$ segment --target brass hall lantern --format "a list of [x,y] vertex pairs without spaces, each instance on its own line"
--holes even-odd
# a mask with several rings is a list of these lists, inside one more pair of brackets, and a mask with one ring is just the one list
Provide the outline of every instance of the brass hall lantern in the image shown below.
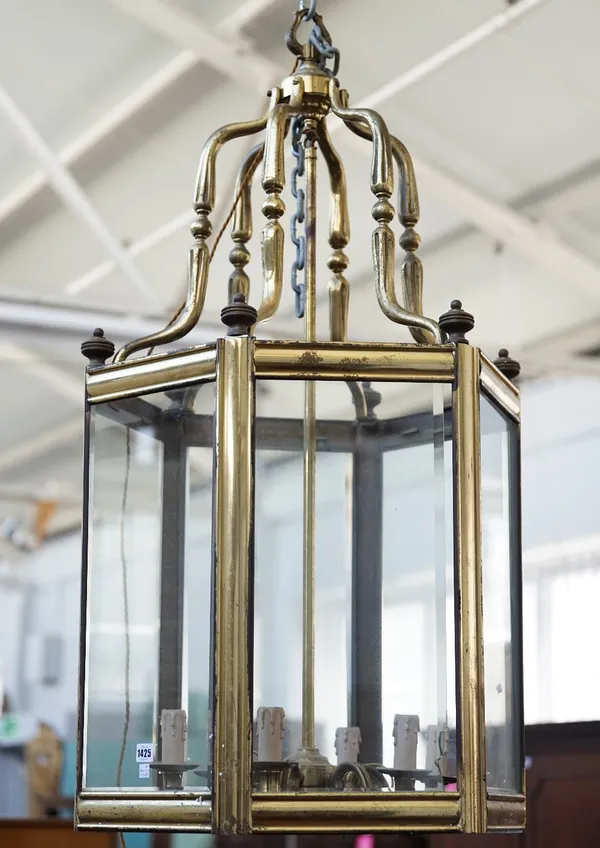
[[[525,820],[523,731],[519,428],[518,364],[503,351],[494,363],[465,339],[474,321],[457,300],[438,321],[423,316],[417,192],[410,154],[375,111],[352,107],[336,76],[339,56],[313,1],[298,10],[286,42],[297,59],[293,73],[269,93],[268,109],[260,119],[228,125],[212,134],[202,152],[196,186],[187,303],[163,331],[115,349],[100,329],[81,347],[89,360],[86,381],[85,510],[76,822],[81,829],[156,830],[232,833],[520,832]],[[391,322],[390,341],[353,342],[347,339],[349,220],[344,166],[329,136],[330,114],[372,147],[374,301]],[[218,154],[227,142],[259,133],[264,137],[242,160],[233,201],[230,291],[222,310],[223,334],[211,344],[153,352],[183,338],[200,321],[207,291]],[[260,339],[262,324],[278,314],[284,286],[284,189],[288,175],[294,202],[292,286],[304,334],[297,340]],[[318,153],[330,184],[328,319],[316,326],[321,287],[316,255]],[[260,168],[263,194],[261,244],[262,293],[259,297],[246,272],[252,231],[251,180]],[[401,297],[397,294],[395,244],[391,226],[396,210],[402,228]],[[393,341],[397,324],[409,328],[413,343]],[[291,138],[293,171],[286,176],[285,138]],[[299,43],[301,23],[313,26],[307,44]],[[399,183],[397,211],[392,205],[395,177]]]

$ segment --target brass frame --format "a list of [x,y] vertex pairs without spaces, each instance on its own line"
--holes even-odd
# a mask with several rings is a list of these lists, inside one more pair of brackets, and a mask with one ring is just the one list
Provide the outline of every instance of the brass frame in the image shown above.
[[216,372],[216,344],[189,349],[145,357],[138,360],[131,360],[86,372],[87,399],[92,404],[131,397],[143,393],[181,387],[215,380]]
[[[329,832],[352,833],[368,832],[389,833],[405,831],[424,832],[461,832],[463,828],[461,816],[462,803],[459,793],[376,793],[325,793],[317,795],[287,793],[255,795],[252,799],[251,810],[254,834],[290,832],[289,822],[293,822],[294,832],[301,833]],[[192,789],[166,792],[84,790],[79,795],[76,811],[76,826],[78,830],[104,830],[127,831],[145,830],[208,833],[212,832],[212,808],[209,795]],[[490,796],[486,803],[488,832],[521,832],[525,825],[525,795],[510,796]],[[337,818],[332,820],[332,811],[344,818],[344,825]]]
[[[232,833],[336,832],[350,833],[415,831],[452,832],[518,831],[524,826],[525,800],[522,795],[486,795],[481,556],[479,394],[484,391],[518,422],[520,396],[493,364],[471,345],[419,345],[267,342],[244,336],[219,339],[215,345],[104,367],[87,374],[88,404],[217,379],[215,493],[215,708],[213,749],[214,800],[204,790],[157,791],[80,789],[76,805],[76,825],[82,829],[140,830],[144,829]],[[455,515],[457,624],[457,706],[459,718],[459,791],[432,793],[253,793],[251,775],[251,664],[249,655],[251,616],[254,414],[254,379],[360,380],[454,384]]]
[[254,410],[253,339],[246,336],[220,338],[217,348],[217,374],[213,524],[213,568],[215,589],[214,620],[214,689],[213,804],[214,823],[218,832],[225,834],[242,834],[251,832],[252,742],[252,687],[250,675],[252,639],[249,630],[253,623],[251,604],[251,587],[253,571],[254,457]]
[[484,833],[486,829],[486,795],[483,620],[481,536],[480,496],[481,492],[479,405],[479,385],[480,367],[479,350],[466,344],[458,344],[456,354],[456,382],[454,394],[454,431],[453,435],[455,488],[454,527],[456,583],[455,588],[458,613],[457,642],[457,671],[459,706],[459,733],[458,768],[464,830],[468,833]]
[[[418,255],[419,198],[411,155],[377,112],[353,106],[326,59],[338,56],[320,14],[300,5],[286,43],[296,58],[292,74],[268,92],[269,104],[263,116],[216,129],[202,149],[195,186],[187,300],[163,329],[128,343],[117,352],[112,365],[96,367],[111,346],[105,339],[87,341],[84,351],[92,364],[87,374],[85,478],[89,483],[91,406],[216,381],[216,406],[214,419],[213,544],[212,792],[183,790],[83,789],[87,620],[81,636],[77,823],[82,829],[216,831],[223,834],[302,832],[360,832],[517,830],[523,827],[525,804],[523,796],[487,796],[481,529],[481,472],[480,395],[487,395],[519,428],[519,392],[479,350],[463,342],[473,317],[453,307],[439,322],[423,315],[423,267]],[[362,381],[453,384],[453,401],[456,675],[458,792],[389,793],[325,792],[308,791],[278,794],[253,794],[252,733],[253,523],[255,427],[260,441],[263,422],[256,426],[254,399],[256,378],[306,381],[302,438],[304,461],[302,750],[320,756],[314,747],[314,489],[318,423],[315,412],[316,380],[347,382],[361,426],[370,413]],[[350,289],[346,275],[350,226],[344,165],[329,137],[325,117],[333,112],[349,130],[372,144],[370,184],[374,227],[371,240],[375,296],[382,313],[394,324],[406,326],[417,344],[346,343]],[[209,249],[217,186],[217,159],[224,144],[263,132],[265,137],[246,154],[239,169],[233,202],[228,306],[221,315],[231,334],[210,345],[129,360],[134,352],[180,340],[199,323],[205,302],[212,256],[224,230],[220,230]],[[293,221],[304,226],[300,236],[292,225],[292,239],[297,248],[294,269],[304,274],[295,289],[305,318],[304,341],[256,341],[252,325],[271,319],[280,308],[284,271],[283,191],[286,181],[284,141],[293,124],[296,165],[290,182],[297,203]],[[323,154],[330,182],[329,342],[317,342],[316,315],[317,147]],[[258,310],[250,308],[249,243],[252,233],[252,180],[260,165],[263,200],[261,240],[262,292]],[[396,283],[396,249],[393,222],[394,163],[397,171],[401,294]],[[83,527],[82,611],[87,615],[87,524]],[[305,45],[297,41],[298,27],[311,19],[317,29]],[[519,493],[511,505],[511,524],[518,524],[512,550],[519,548]],[[513,633],[521,613],[520,599],[513,600]],[[518,439],[513,450],[513,475],[519,478]],[[522,679],[512,702],[521,701]],[[86,492],[85,517],[90,509]],[[295,182],[304,175],[302,189]]]
[[484,354],[480,352],[481,367],[480,372],[480,381],[482,392],[490,398],[510,417],[520,423],[521,408],[520,403],[520,391]]

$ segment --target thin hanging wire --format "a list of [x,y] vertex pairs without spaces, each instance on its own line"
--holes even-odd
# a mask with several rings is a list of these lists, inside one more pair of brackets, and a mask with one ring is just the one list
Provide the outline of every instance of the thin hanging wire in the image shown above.
[[[236,208],[247,185],[254,174],[254,167],[263,152],[259,150],[253,159],[242,181],[234,199],[231,207],[221,227],[216,235],[209,254],[209,263],[211,262],[216,252],[218,246],[235,212]],[[171,326],[179,317],[185,308],[187,301],[185,298],[170,319],[167,326]],[[155,346],[148,348],[147,356],[151,355],[155,350]]]
[[[120,521],[120,555],[124,614],[125,662],[124,692],[125,702],[123,728],[116,777],[116,785],[120,788],[122,780],[122,773],[130,723],[131,707],[130,678],[131,656],[131,645],[129,613],[128,573],[126,553],[126,522],[131,466],[131,431],[129,426],[126,431],[126,457]],[[121,848],[126,848],[123,834],[119,831],[119,840]]]

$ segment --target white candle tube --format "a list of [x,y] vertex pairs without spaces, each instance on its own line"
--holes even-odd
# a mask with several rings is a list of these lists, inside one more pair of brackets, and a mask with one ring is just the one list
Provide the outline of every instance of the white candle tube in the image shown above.
[[257,712],[258,759],[261,762],[277,762],[283,759],[283,738],[285,726],[285,713],[282,707],[260,707]]
[[342,727],[336,729],[335,746],[337,757],[337,764],[348,763],[357,763],[359,755],[361,738],[360,729],[357,727]]
[[426,746],[426,758],[425,767],[427,771],[432,772],[437,771],[437,762],[440,758],[439,737],[438,725],[428,725],[423,734]]
[[393,731],[394,745],[394,769],[401,770],[416,770],[418,734],[420,727],[419,719],[418,715],[403,715],[397,714],[394,719],[394,727]]
[[177,765],[186,763],[187,723],[187,716],[185,710],[163,710],[161,714],[161,761],[166,764]]

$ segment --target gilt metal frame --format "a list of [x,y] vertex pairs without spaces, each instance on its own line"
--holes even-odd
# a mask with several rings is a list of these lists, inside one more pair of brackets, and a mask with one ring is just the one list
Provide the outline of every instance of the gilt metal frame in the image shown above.
[[[246,336],[221,338],[214,345],[102,367],[87,374],[87,406],[161,390],[216,380],[215,473],[214,577],[216,590],[214,766],[221,779],[215,781],[214,797],[201,790],[85,789],[82,774],[84,704],[87,631],[82,631],[78,776],[76,823],[79,829],[210,831],[225,833],[393,832],[404,831],[451,832],[518,831],[524,827],[525,801],[522,795],[486,795],[481,568],[479,394],[484,393],[520,426],[519,392],[479,350],[466,344],[432,346],[367,344],[262,342]],[[453,384],[455,507],[455,566],[457,694],[459,779],[457,792],[368,793],[324,792],[257,793],[252,791],[251,756],[251,608],[254,414],[253,388],[256,378],[276,379],[442,383]],[[83,598],[86,603],[87,581],[86,542],[84,538]]]
[[[423,314],[423,271],[418,252],[419,201],[413,164],[407,149],[375,111],[353,106],[327,61],[339,55],[313,2],[297,10],[287,43],[296,60],[291,75],[270,90],[267,111],[257,119],[229,124],[213,132],[202,150],[196,182],[186,301],[164,329],[128,343],[116,354],[113,365],[102,366],[111,345],[100,330],[83,346],[91,364],[87,377],[86,480],[89,484],[90,410],[98,403],[123,422],[133,418],[150,424],[157,416],[140,395],[216,383],[215,419],[194,420],[180,437],[187,443],[211,445],[214,453],[213,583],[214,587],[213,792],[184,790],[91,790],[83,787],[87,628],[82,631],[76,821],[82,829],[215,831],[222,833],[455,831],[520,830],[524,826],[524,796],[486,793],[483,612],[482,601],[480,396],[485,394],[510,421],[518,434],[511,457],[512,474],[518,476],[519,393],[501,371],[464,338],[474,321],[457,300],[438,322]],[[254,451],[274,434],[303,449],[303,624],[302,749],[297,753],[321,755],[314,747],[314,471],[320,430],[328,430],[344,451],[351,442],[345,422],[318,422],[315,409],[316,380],[347,382],[359,423],[369,419],[364,381],[451,384],[454,481],[455,600],[458,792],[318,792],[313,789],[277,794],[252,793],[252,692]],[[370,182],[375,226],[371,239],[375,300],[386,319],[407,328],[416,344],[346,343],[350,287],[346,276],[350,224],[344,165],[330,138],[325,119],[333,113],[348,130],[372,143]],[[206,297],[212,255],[223,229],[209,248],[216,197],[216,168],[219,152],[228,142],[264,131],[264,138],[245,155],[239,169],[231,215],[233,222],[228,304],[221,314],[230,334],[212,345],[131,359],[136,351],[181,340],[200,321]],[[282,297],[284,268],[285,140],[292,124],[296,162],[290,185],[297,204],[292,220],[292,238],[297,250],[291,279],[305,320],[303,341],[258,341],[253,328],[277,314]],[[317,149],[323,154],[330,184],[329,342],[317,342],[316,311]],[[258,379],[306,381],[303,423],[255,419],[254,388]],[[250,305],[249,242],[252,235],[252,179],[260,165],[262,191],[261,288],[257,309]],[[511,627],[520,643],[520,508],[517,491],[511,501],[512,559],[515,584]],[[394,164],[397,171],[401,293],[397,292],[394,221]],[[82,610],[87,604],[87,526],[90,496],[85,496]],[[522,722],[522,668],[515,666],[514,710]],[[301,46],[296,35],[302,20],[315,25],[308,42]],[[381,450],[386,450],[399,433],[383,423]],[[377,733],[371,735],[371,751],[377,751]],[[297,234],[295,224],[304,224],[304,235]],[[304,173],[303,189],[295,182]]]

